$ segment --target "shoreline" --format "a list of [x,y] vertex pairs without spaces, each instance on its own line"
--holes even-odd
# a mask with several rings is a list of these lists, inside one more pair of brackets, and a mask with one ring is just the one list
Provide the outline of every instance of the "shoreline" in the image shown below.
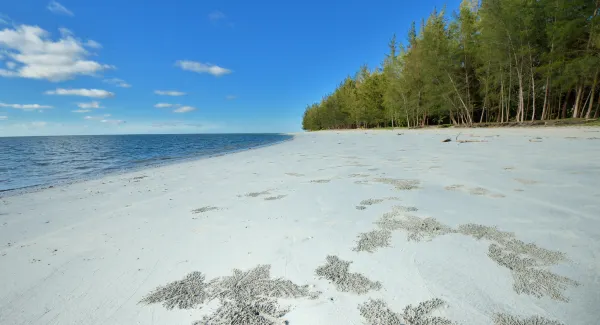
[[17,196],[42,191],[51,188],[68,186],[74,184],[94,180],[98,180],[111,175],[125,175],[129,173],[134,173],[142,171],[146,169],[158,168],[175,164],[190,162],[197,160],[208,159],[225,155],[232,154],[249,150],[259,149],[265,147],[281,144],[287,141],[294,141],[294,134],[280,133],[280,135],[290,136],[290,138],[263,145],[228,151],[216,154],[211,154],[189,157],[162,159],[155,159],[157,162],[139,166],[129,167],[108,171],[100,172],[96,175],[81,177],[70,180],[58,181],[42,184],[12,189],[0,190],[0,199],[6,197]]
[[[460,136],[471,139],[487,139],[487,143],[442,143],[443,139],[461,131],[444,129],[407,132],[398,136],[396,131],[326,132],[295,134],[294,140],[240,152],[137,171],[0,199],[0,264],[0,277],[13,280],[0,283],[0,324],[179,324],[224,321],[235,309],[253,319],[272,319],[275,324],[371,324],[370,314],[388,320],[402,319],[424,302],[428,307],[420,319],[434,316],[460,324],[493,324],[496,319],[523,319],[536,316],[570,325],[588,325],[600,320],[596,252],[600,250],[599,189],[600,155],[595,150],[600,142],[588,139],[586,129],[528,129],[524,131],[475,129]],[[193,289],[194,297],[172,293],[183,288]],[[240,291],[229,284],[233,282],[246,286]],[[513,258],[516,251],[522,260]]]

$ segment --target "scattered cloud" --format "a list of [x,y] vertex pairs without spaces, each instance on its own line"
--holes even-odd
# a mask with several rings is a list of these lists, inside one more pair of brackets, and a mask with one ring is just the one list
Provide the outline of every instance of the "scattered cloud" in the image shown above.
[[0,116],[0,121],[5,120],[9,119],[8,118],[7,116]]
[[226,96],[226,99],[229,100],[233,100],[237,99],[237,96],[235,95],[230,95]]
[[181,96],[186,95],[186,93],[178,91],[171,91],[155,90],[154,93],[158,95],[173,96]]
[[78,113],[84,113],[91,112],[91,110],[89,109],[77,109],[79,110],[74,110],[71,112]]
[[78,96],[94,98],[105,98],[114,97],[114,93],[105,90],[95,89],[67,89],[59,88],[52,91],[46,91],[45,94],[48,95],[74,96]]
[[16,63],[11,61],[7,61],[6,64],[7,68],[11,70],[15,69],[17,65]]
[[82,41],[76,38],[70,30],[63,28],[59,29],[61,36],[58,40],[53,40],[47,31],[37,26],[19,25],[13,29],[7,28],[0,31],[0,52],[4,52],[5,56],[16,62],[12,70],[0,69],[0,77],[14,77],[34,79],[43,79],[55,82],[69,80],[81,75],[93,76],[108,69],[114,69],[114,66],[104,64],[88,59],[91,54],[86,50]]
[[47,9],[50,11],[56,14],[71,16],[74,16],[73,12],[72,12],[65,7],[61,4],[56,1],[52,1],[48,4]]
[[109,79],[104,79],[103,81],[106,83],[114,85],[118,87],[124,88],[128,88],[132,87],[132,86],[123,80],[118,78],[113,78]]
[[87,120],[105,120],[106,118],[111,116],[111,114],[103,114],[105,115],[93,116],[85,116],[84,119]]
[[9,25],[11,24],[11,20],[8,16],[1,13],[0,14],[0,25]]
[[116,120],[104,119],[99,122],[115,125],[119,125],[127,122],[123,120]]
[[0,107],[4,107],[8,108],[19,109],[29,111],[33,110],[48,109],[53,108],[52,106],[35,104],[12,104],[0,103]]
[[174,64],[184,70],[190,71],[198,73],[208,73],[212,75],[217,77],[228,74],[232,73],[232,71],[228,69],[224,68],[208,63],[202,63],[193,61],[183,60],[179,60]]
[[47,125],[47,122],[43,121],[34,121],[36,122],[31,122],[31,126],[36,127],[43,127]]
[[93,102],[82,103],[78,103],[77,106],[82,109],[92,109],[103,108],[98,101],[91,101]]
[[74,36],[74,33],[69,29],[62,27],[58,29],[62,37],[67,37],[72,36],[70,37]]
[[233,22],[231,22],[228,18],[223,12],[216,10],[211,12],[208,16],[209,21],[214,24],[217,25],[223,26],[224,25],[229,27],[232,28],[235,26]]
[[196,110],[196,108],[191,106],[184,106],[174,110],[173,112],[178,113],[185,113],[190,112]]
[[226,16],[223,12],[216,10],[214,11],[212,11],[208,16],[209,20],[215,22],[226,18]]
[[182,106],[179,104],[163,103],[158,103],[153,106],[156,108],[168,108]]
[[103,46],[98,42],[93,40],[89,40],[84,43],[84,46],[95,49],[101,49]]

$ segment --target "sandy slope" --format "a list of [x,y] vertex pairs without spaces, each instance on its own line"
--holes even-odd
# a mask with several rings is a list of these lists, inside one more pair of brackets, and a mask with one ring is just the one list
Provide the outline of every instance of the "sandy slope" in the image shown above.
[[[234,268],[247,271],[261,264],[271,265],[271,277],[287,279],[321,293],[318,298],[278,299],[279,304],[292,307],[284,319],[291,324],[364,324],[357,307],[371,298],[384,300],[393,311],[402,314],[404,307],[438,297],[447,303],[432,313],[460,324],[491,324],[495,312],[521,316],[538,315],[567,324],[600,324],[600,156],[600,139],[598,129],[559,129],[512,129],[324,132],[298,135],[293,142],[219,157],[141,171],[0,199],[0,324],[190,324],[217,309],[220,300],[213,300],[199,309],[166,309],[160,304],[138,304],[141,299],[157,287],[179,279],[193,271],[201,271],[208,280],[231,275]],[[515,292],[512,272],[487,255],[491,245],[499,243],[459,233],[457,227],[468,223],[495,226],[500,230],[514,233],[514,239],[566,254],[566,259],[536,268],[574,281],[555,288],[565,301]],[[411,232],[401,228],[391,231],[390,247],[376,247],[373,252],[355,251],[359,234],[379,229],[375,222],[396,206],[395,220],[407,220],[407,216],[436,218],[449,232],[417,241],[407,239]],[[332,283],[315,275],[316,268],[324,265],[328,254],[352,262],[348,269],[382,285],[363,294],[338,291]],[[441,143],[442,138],[462,132],[460,139],[487,140],[483,143]],[[396,189],[399,180],[414,180],[415,189]],[[388,198],[382,202],[357,208],[362,200]],[[220,208],[204,212],[192,213],[203,206]]]

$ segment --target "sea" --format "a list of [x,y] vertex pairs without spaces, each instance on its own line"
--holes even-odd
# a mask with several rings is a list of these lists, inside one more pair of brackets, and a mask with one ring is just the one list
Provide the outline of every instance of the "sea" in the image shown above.
[[205,158],[278,143],[283,141],[290,140],[293,136],[281,134],[174,134],[172,135],[113,135],[79,136],[19,137],[0,137],[0,191],[3,195],[99,177],[104,175],[167,164],[187,160]]

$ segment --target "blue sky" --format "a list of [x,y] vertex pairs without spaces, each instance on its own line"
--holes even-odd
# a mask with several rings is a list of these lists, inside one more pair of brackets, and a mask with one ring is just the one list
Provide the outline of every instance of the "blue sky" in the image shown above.
[[152,133],[300,132],[302,114],[307,104],[313,103],[332,90],[347,75],[355,73],[361,64],[378,65],[387,51],[387,43],[395,32],[403,42],[410,23],[427,16],[434,7],[458,8],[459,0],[383,1],[223,1],[174,0],[170,1],[114,0],[91,1],[83,0],[19,0],[0,3],[0,136],[24,135]]

